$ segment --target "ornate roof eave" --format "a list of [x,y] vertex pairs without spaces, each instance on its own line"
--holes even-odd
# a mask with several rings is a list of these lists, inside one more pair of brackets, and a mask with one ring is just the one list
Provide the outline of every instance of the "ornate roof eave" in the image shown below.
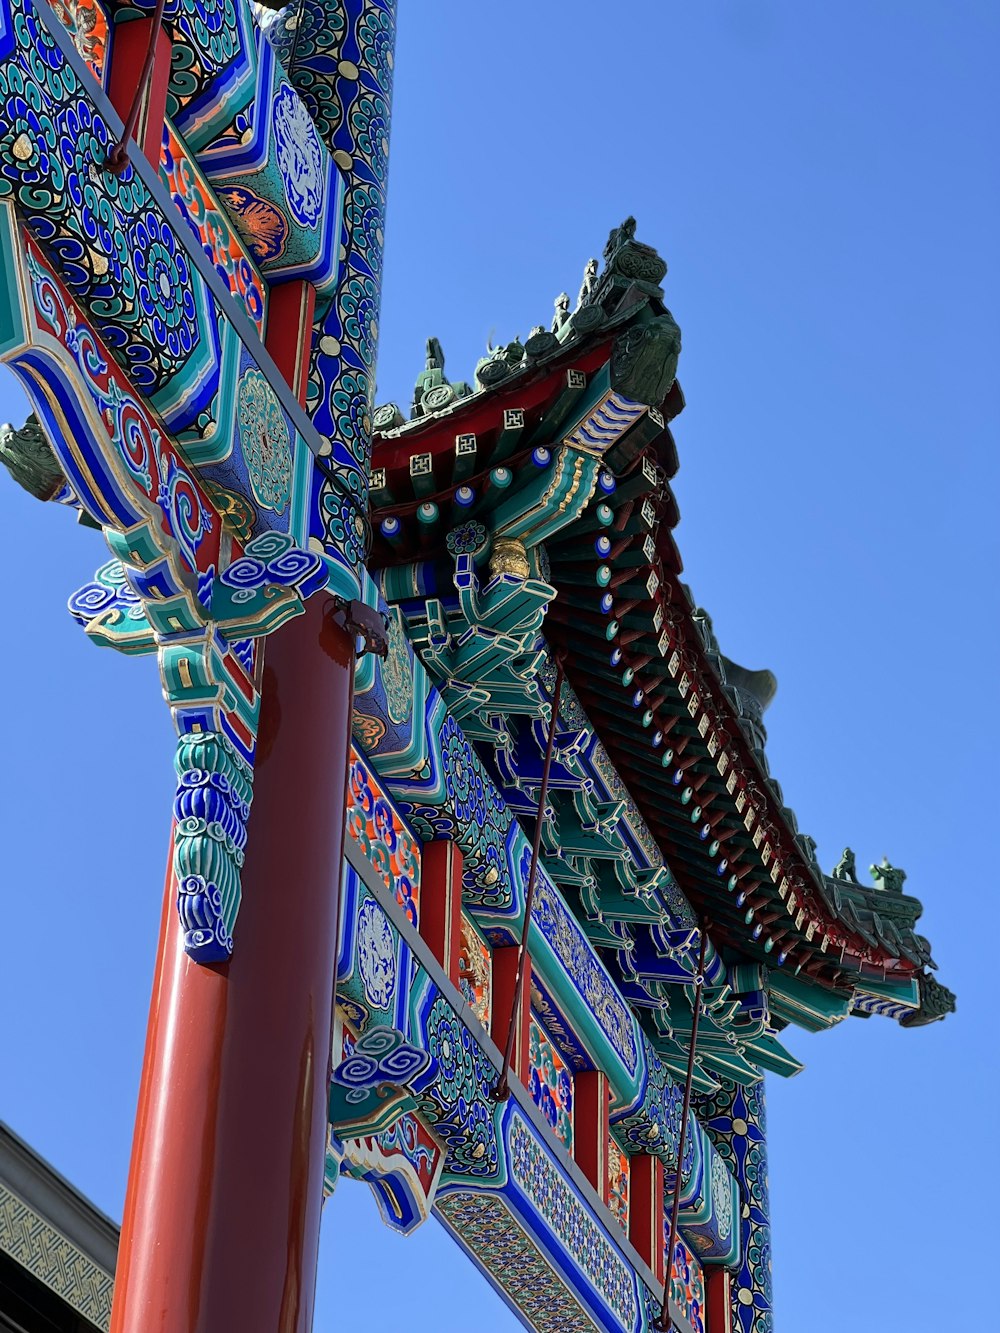
[[[579,419],[585,419],[590,399],[598,397],[604,386],[613,339],[604,337],[594,345],[572,347],[548,365],[526,368],[515,379],[449,405],[439,413],[375,435],[372,476],[373,506],[379,519],[411,515],[424,503],[455,504],[457,491],[479,490],[472,502],[472,513],[488,508],[492,474],[496,469],[515,470],[530,463],[533,450],[560,441],[552,417],[559,417],[567,434]],[[683,410],[684,399],[677,381],[658,408],[649,409],[650,427],[662,438],[660,447],[666,462],[676,468],[676,449],[666,424]],[[395,561],[392,552],[380,546],[377,530],[372,562],[376,568]]]
[[[395,403],[375,408],[372,488],[373,506],[382,520],[407,516],[426,504],[468,500],[474,512],[487,503],[492,470],[513,468],[530,461],[532,449],[542,441],[549,446],[579,444],[574,434],[603,399],[622,394],[644,420],[627,434],[628,451],[625,459],[619,446],[589,448],[611,466],[635,456],[652,434],[660,437],[657,456],[668,476],[677,470],[676,448],[666,424],[684,409],[684,397],[674,373],[681,336],[662,300],[662,291],[656,284],[667,268],[654,252],[625,235],[611,253],[606,272],[573,313],[565,312],[559,334],[536,328],[522,346],[519,341],[497,348],[476,367],[477,388],[449,382],[444,375],[444,357],[437,339],[427,340],[427,368],[418,380],[412,420],[406,421]],[[376,530],[373,563],[377,567],[399,558],[381,542]]]
[[[586,404],[631,368],[629,353],[658,323],[675,331],[677,341],[657,346],[643,364],[663,392],[625,390],[649,406],[645,419],[602,455],[602,489],[545,537],[545,580],[560,592],[545,614],[543,633],[553,649],[572,647],[569,678],[588,717],[693,904],[710,915],[721,938],[738,952],[809,985],[819,985],[848,1009],[852,994],[915,978],[930,958],[908,923],[879,912],[823,875],[768,769],[760,716],[776,686],[769,672],[747,672],[723,658],[707,620],[678,579],[683,564],[671,532],[680,516],[669,482],[678,467],[676,449],[667,424],[685,405],[674,374],[680,337],[655,284],[666,268],[653,252],[613,233],[607,271],[557,336],[536,331],[527,341],[499,349],[477,369],[479,392],[444,381],[440,344],[428,343],[428,369],[418,382],[414,419],[406,424],[394,406],[376,411],[373,499],[378,520],[373,565],[417,568],[445,534],[465,517],[491,522],[497,537],[505,511],[492,482],[496,471],[515,474],[508,501],[543,453],[558,458]],[[676,762],[664,768],[666,750],[676,751]]]

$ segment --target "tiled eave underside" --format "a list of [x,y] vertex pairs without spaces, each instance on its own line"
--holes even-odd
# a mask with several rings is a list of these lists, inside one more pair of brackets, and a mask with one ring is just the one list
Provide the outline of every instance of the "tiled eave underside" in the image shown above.
[[[668,530],[678,511],[663,474],[621,505],[607,497],[616,514],[606,531],[613,549],[605,559],[573,549],[570,559],[560,560],[558,543],[550,548],[553,585],[579,595],[586,568],[593,570],[593,611],[589,616],[548,614],[545,634],[556,651],[566,651],[568,677],[691,902],[733,946],[773,966],[779,963],[822,984],[850,991],[855,985],[913,976],[922,960],[901,956],[913,941],[866,940],[831,908],[798,844],[747,738],[735,708],[707,657],[687,596],[677,580],[681,564]],[[601,564],[611,567],[610,584],[597,582]],[[606,591],[613,595],[610,610],[601,609]],[[664,767],[664,752],[670,749],[675,757]]]

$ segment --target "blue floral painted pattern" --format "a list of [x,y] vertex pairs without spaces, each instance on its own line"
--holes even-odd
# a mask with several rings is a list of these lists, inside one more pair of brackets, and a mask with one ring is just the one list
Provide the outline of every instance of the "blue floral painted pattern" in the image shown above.
[[137,297],[140,308],[148,321],[153,338],[158,345],[165,347],[173,360],[186,359],[195,344],[198,334],[194,299],[190,282],[190,270],[186,257],[178,248],[173,233],[155,212],[147,211],[136,220],[130,232],[130,241],[134,249],[136,273],[139,281]]
[[289,84],[283,84],[279,89],[274,104],[272,121],[277,163],[292,215],[300,225],[311,228],[317,225],[325,200],[322,146],[313,121],[298,94]]
[[473,756],[471,747],[454,718],[448,715],[440,734],[443,768],[447,793],[459,821],[482,827],[486,818],[486,803],[483,779],[478,762]]
[[495,1104],[490,1095],[497,1078],[496,1071],[468,1030],[443,996],[438,995],[431,1006],[426,1025],[427,1049],[436,1063],[437,1075],[435,1085],[427,1090],[422,1103],[423,1113],[449,1151],[449,1169],[484,1178],[495,1176],[499,1165],[499,1150],[492,1110]]

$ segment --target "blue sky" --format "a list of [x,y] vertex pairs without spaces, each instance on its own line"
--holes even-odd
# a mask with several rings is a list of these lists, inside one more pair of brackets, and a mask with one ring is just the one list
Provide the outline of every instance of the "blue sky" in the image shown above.
[[[769,1080],[777,1328],[815,1333],[912,1333],[985,1324],[993,1293],[978,1277],[996,1249],[996,1056],[987,948],[995,908],[997,571],[1000,422],[995,387],[1000,348],[995,72],[1000,49],[1000,8],[986,0],[882,0],[824,5],[771,0],[506,1],[402,0],[379,398],[407,403],[429,334],[441,338],[453,378],[469,378],[490,334],[506,339],[550,318],[555,295],[577,289],[584,264],[628,212],[669,262],[666,298],[685,335],[680,374],[689,406],[674,428],[681,460],[679,541],[689,580],[732,658],[776,671],[780,690],[768,716],[770,765],[828,867],[850,842],[863,866],[887,853],[925,904],[923,926],[960,1011],[934,1028],[908,1032],[881,1020],[853,1021],[819,1037],[791,1031],[786,1042],[808,1067],[795,1081]],[[172,738],[154,664],[93,649],[63,611],[66,597],[107,557],[99,537],[0,479],[0,561],[7,572],[0,694],[7,702],[0,807],[4,864],[0,941],[0,1114],[108,1212],[120,1216],[149,992],[172,791]],[[317,1331],[347,1325],[500,1333],[515,1322],[435,1223],[404,1241],[383,1229],[365,1187],[347,1183],[326,1208]],[[0,420],[24,416],[20,388],[0,371]]]

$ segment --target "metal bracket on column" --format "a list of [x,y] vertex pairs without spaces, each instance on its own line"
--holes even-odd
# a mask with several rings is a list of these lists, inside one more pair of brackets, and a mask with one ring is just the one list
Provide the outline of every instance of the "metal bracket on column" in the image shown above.
[[379,611],[356,599],[349,600],[334,593],[334,619],[349,633],[364,642],[357,652],[358,659],[368,653],[373,653],[383,660],[387,659],[389,650],[388,634],[389,628],[389,615]]

